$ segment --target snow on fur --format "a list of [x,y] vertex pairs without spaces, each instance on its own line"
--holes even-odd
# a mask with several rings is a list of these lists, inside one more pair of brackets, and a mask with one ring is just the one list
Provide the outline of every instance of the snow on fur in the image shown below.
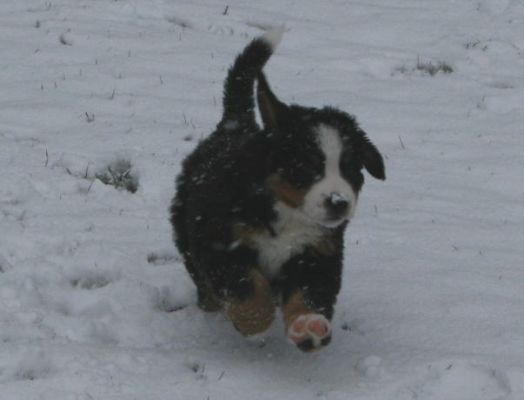
[[[0,382],[2,399],[243,399],[247,398],[326,399],[518,400],[524,398],[524,297],[522,233],[524,229],[522,170],[524,111],[523,4],[513,0],[493,0],[425,2],[423,6],[413,1],[279,1],[204,3],[191,1],[21,0],[0,3],[0,93]],[[263,339],[244,341],[220,315],[207,315],[196,309],[194,288],[172,243],[167,211],[182,158],[192,150],[200,138],[212,131],[221,114],[221,92],[224,75],[239,50],[269,27],[286,23],[286,39],[267,67],[275,90],[284,101],[317,106],[332,104],[355,115],[387,158],[388,179],[385,184],[368,181],[359,200],[359,211],[346,238],[345,280],[333,323],[334,342],[319,354],[303,355],[284,340],[280,323]],[[117,160],[126,160],[138,182],[136,193],[127,192],[95,177]]]

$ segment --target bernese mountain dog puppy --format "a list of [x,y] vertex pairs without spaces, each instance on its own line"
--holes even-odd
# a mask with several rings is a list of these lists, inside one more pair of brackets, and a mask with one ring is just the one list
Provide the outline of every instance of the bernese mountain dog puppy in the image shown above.
[[[267,331],[274,319],[276,307],[281,307],[287,338],[302,351],[316,350],[330,343],[332,330],[330,322],[341,283],[343,260],[343,234],[354,212],[364,180],[362,170],[366,169],[373,177],[385,180],[385,169],[382,156],[351,115],[332,107],[312,108],[281,102],[271,90],[262,70],[282,37],[283,28],[271,30],[250,42],[230,68],[224,85],[223,116],[215,131],[198,145],[184,161],[176,183],[177,190],[170,209],[175,243],[184,259],[185,265],[197,288],[199,307],[206,311],[222,311],[242,335],[251,336]],[[257,124],[255,113],[255,82],[257,104],[263,127]]]

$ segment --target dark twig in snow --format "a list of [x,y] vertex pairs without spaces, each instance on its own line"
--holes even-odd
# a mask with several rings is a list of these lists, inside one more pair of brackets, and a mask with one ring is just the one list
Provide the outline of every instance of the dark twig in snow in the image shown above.
[[400,135],[398,137],[400,142],[401,148],[405,150],[405,146],[402,139]]
[[92,180],[86,192],[86,194],[89,194],[90,191],[92,186],[93,186],[93,185],[95,181],[94,179],[93,182]]
[[59,40],[62,45],[72,46],[73,43],[65,37],[65,33],[63,33],[59,36]]
[[173,24],[182,28],[183,29],[189,28],[191,29],[192,28],[192,24],[188,21],[178,17],[174,16],[170,17],[166,17],[167,21]]
[[85,113],[86,117],[86,121],[89,123],[91,123],[95,121],[95,114],[93,113],[89,114],[88,112]]

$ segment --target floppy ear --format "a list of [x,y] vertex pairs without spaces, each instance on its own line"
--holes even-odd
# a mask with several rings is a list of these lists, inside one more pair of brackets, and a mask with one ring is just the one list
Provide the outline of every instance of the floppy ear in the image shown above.
[[261,71],[258,76],[257,95],[257,101],[262,120],[266,128],[275,129],[279,127],[284,119],[288,109],[287,105],[278,100],[277,98],[271,90],[264,74]]
[[371,143],[367,137],[363,137],[362,146],[361,150],[362,158],[363,165],[368,172],[374,177],[381,180],[386,180],[385,171],[385,167],[382,155],[379,152],[375,146]]

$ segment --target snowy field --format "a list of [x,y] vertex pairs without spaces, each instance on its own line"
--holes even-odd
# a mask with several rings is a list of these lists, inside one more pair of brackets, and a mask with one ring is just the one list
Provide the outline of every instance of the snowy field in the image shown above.
[[[387,400],[524,400],[524,3],[520,0],[222,0],[1,0],[0,13],[0,400],[222,400],[268,399]],[[331,103],[355,115],[386,158],[387,182],[367,178],[356,217],[347,233],[344,284],[335,313],[333,343],[319,353],[303,354],[285,341],[282,323],[277,323],[264,340],[244,341],[221,315],[206,315],[197,309],[194,288],[172,244],[167,212],[181,160],[219,122],[223,78],[236,53],[265,27],[285,23],[288,30],[265,72],[281,100],[319,106]],[[139,187],[135,194],[101,182],[111,176],[110,170],[133,178]]]

